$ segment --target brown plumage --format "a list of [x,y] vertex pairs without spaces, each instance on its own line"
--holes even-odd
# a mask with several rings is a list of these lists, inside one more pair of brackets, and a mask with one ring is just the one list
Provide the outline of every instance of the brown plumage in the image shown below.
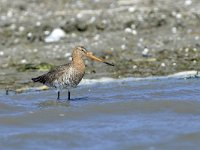
[[73,88],[74,88],[79,84],[83,77],[85,72],[85,66],[84,62],[83,57],[86,56],[94,60],[105,63],[108,65],[109,65],[113,66],[114,65],[107,62],[102,59],[95,56],[90,52],[87,51],[84,47],[80,46],[73,48],[72,59],[71,63],[58,66],[51,70],[47,73],[32,79],[35,82],[39,82],[48,86],[56,88],[58,91],[58,95],[57,99],[61,98],[60,97],[60,90],[64,89],[62,88],[67,88],[68,90],[68,101],[70,98],[70,89]]

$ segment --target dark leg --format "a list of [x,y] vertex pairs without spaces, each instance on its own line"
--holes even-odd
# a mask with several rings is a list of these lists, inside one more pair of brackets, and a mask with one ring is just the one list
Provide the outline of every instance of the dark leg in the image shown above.
[[9,93],[9,89],[6,88],[6,95],[10,94]]
[[70,100],[70,91],[68,91],[68,100]]
[[58,95],[57,100],[61,99],[60,98],[60,91],[58,91]]

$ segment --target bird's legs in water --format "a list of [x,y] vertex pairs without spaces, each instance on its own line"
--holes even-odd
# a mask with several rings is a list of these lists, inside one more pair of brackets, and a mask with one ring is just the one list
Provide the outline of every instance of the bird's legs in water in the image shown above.
[[[58,100],[60,99],[60,91],[58,91],[57,101]],[[70,91],[68,89],[68,100],[70,100]]]
[[57,101],[58,100],[60,99],[60,91],[58,91]]
[[68,89],[68,100],[70,100],[70,91]]

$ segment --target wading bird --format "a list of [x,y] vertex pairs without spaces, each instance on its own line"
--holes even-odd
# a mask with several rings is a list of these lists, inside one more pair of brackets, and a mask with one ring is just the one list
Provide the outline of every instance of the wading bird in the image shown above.
[[39,82],[49,87],[52,87],[57,89],[58,93],[57,99],[59,100],[60,98],[60,91],[64,88],[68,89],[68,100],[70,100],[70,89],[73,88],[77,87],[78,83],[79,84],[83,77],[85,73],[85,64],[83,59],[85,56],[97,61],[102,62],[108,65],[114,66],[113,64],[109,63],[104,60],[93,55],[92,52],[87,51],[84,47],[80,46],[78,46],[74,48],[72,54],[72,60],[70,63],[58,66],[48,72],[47,73],[32,79],[35,82]]

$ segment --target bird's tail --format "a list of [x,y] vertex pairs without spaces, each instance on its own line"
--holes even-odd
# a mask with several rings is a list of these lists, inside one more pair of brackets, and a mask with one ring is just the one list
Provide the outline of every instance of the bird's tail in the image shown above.
[[46,81],[44,77],[42,76],[38,76],[40,77],[33,78],[31,79],[35,82],[39,82],[44,84]]

